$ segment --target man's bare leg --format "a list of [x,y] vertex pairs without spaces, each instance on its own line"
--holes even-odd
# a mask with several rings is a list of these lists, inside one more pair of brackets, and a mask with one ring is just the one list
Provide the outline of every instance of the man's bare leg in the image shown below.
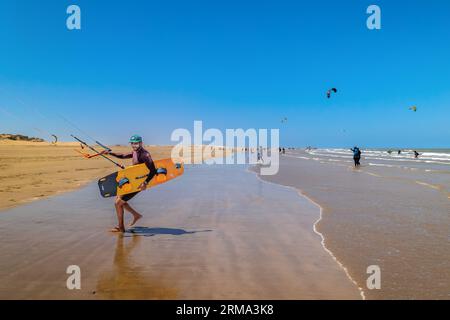
[[129,225],[129,227],[131,227],[135,225],[138,220],[142,218],[142,215],[132,208],[129,204],[125,202],[125,204],[123,206],[124,210],[125,209],[133,215],[133,220]]
[[125,200],[124,202],[119,196],[117,197],[116,198],[115,205],[118,221],[118,227],[115,228],[110,231],[117,232],[125,232],[124,221],[124,204],[126,204]]

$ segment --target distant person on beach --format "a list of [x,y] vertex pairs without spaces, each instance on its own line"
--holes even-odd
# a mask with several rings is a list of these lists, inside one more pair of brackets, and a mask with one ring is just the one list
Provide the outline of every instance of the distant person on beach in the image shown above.
[[[140,185],[139,189],[142,191],[146,189],[148,184],[156,173],[156,169],[149,152],[143,148],[142,138],[137,135],[133,135],[130,139],[130,143],[132,148],[132,152],[123,154],[119,153],[115,153],[108,151],[103,152],[104,154],[108,154],[121,159],[132,159],[133,165],[145,163],[150,172],[145,181]],[[137,195],[140,191],[136,192],[120,196],[116,196],[115,205],[118,222],[118,226],[110,230],[113,232],[125,232],[124,221],[124,209],[133,215],[133,220],[129,226],[133,226],[143,216],[132,208],[127,202]]]
[[401,150],[398,150],[398,155],[402,154],[401,153]]
[[360,161],[361,153],[360,149],[356,146],[355,147],[350,149],[353,153],[353,155],[354,163],[355,167],[360,166]]
[[415,150],[413,151],[414,153],[414,157],[417,159],[418,158],[420,154]]
[[258,163],[260,160],[261,162],[263,161],[262,156],[262,147],[258,147],[257,150],[257,159]]
[[282,153],[285,154],[285,150],[286,151],[284,147],[282,149]]

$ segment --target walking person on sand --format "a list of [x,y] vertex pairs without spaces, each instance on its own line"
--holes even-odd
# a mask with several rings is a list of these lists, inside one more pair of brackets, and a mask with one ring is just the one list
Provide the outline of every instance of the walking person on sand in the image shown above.
[[130,138],[130,143],[132,148],[132,152],[123,154],[121,153],[114,153],[110,151],[103,152],[103,154],[108,154],[121,159],[132,159],[132,164],[135,165],[145,163],[150,172],[150,173],[144,182],[139,187],[140,191],[120,196],[116,195],[115,206],[119,225],[111,230],[113,232],[125,232],[124,221],[124,209],[133,215],[133,221],[129,225],[129,227],[134,226],[139,219],[143,216],[131,207],[127,202],[130,200],[140,192],[146,189],[148,184],[156,173],[156,169],[149,152],[143,148],[142,136],[134,135]]
[[263,156],[262,158],[263,152],[263,150],[261,146],[260,146],[258,147],[257,148],[257,161],[258,163],[262,163],[263,161]]

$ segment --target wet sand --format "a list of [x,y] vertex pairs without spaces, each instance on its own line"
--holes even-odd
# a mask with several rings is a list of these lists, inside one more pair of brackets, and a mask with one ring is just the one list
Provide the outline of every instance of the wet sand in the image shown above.
[[323,207],[323,218],[317,225],[317,230],[324,235],[326,246],[348,270],[351,277],[356,280],[360,287],[365,288],[368,275],[365,271],[369,265],[378,265],[381,269],[381,290],[363,290],[368,299],[450,299],[450,204],[449,197],[450,175],[449,166],[445,164],[424,163],[414,162],[409,159],[399,162],[395,159],[394,165],[386,165],[390,159],[375,160],[363,157],[362,166],[358,169],[353,168],[351,156],[336,156],[319,150],[308,153],[301,151],[291,151],[280,158],[280,170],[277,175],[260,177],[265,180],[296,188]]
[[[320,236],[312,231],[312,226],[319,217],[319,210],[315,205],[290,188],[264,182],[242,166],[188,166],[183,177],[138,195],[131,203],[145,215],[134,231],[123,235],[108,233],[107,229],[116,224],[112,199],[101,199],[95,183],[76,191],[52,197],[5,211],[0,215],[0,299],[361,299],[360,291],[348,278],[343,270],[322,247]],[[73,264],[81,267],[81,290],[67,290],[66,285],[66,268]]]

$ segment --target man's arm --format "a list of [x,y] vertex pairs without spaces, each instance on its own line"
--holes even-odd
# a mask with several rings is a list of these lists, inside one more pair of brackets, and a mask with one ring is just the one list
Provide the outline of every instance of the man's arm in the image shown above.
[[111,155],[117,158],[122,159],[127,159],[132,158],[132,152],[130,153],[119,153],[109,152],[106,154]]
[[156,168],[152,159],[149,153],[147,152],[143,155],[144,159],[143,160],[150,172],[145,181],[146,183],[150,182],[150,181],[156,173]]

